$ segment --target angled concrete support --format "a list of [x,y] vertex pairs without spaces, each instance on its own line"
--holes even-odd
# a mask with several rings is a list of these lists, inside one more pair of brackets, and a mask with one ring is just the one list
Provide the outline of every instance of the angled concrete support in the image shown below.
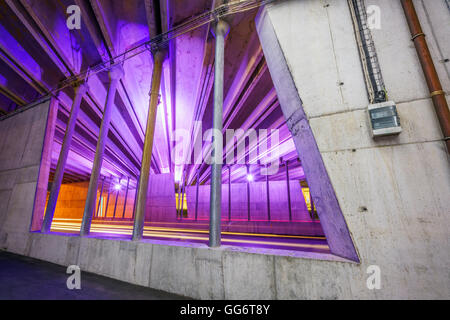
[[[315,139],[307,116],[303,108],[303,101],[300,96],[299,87],[289,66],[298,57],[300,58],[306,54],[298,55],[297,46],[284,48],[281,44],[287,39],[279,37],[281,32],[291,35],[292,26],[286,23],[282,15],[276,16],[277,11],[287,13],[291,8],[296,10],[303,5],[304,1],[291,1],[263,6],[256,18],[256,28],[268,67],[287,126],[291,134],[309,184],[311,193],[315,203],[322,227],[326,236],[330,250],[335,255],[359,262],[359,258],[326,168],[322,156]],[[320,6],[312,1],[307,2],[318,9]],[[305,77],[312,76],[312,73],[305,73]],[[303,42],[306,51],[308,42]],[[292,23],[293,19],[287,20]],[[309,98],[310,103],[314,100]]]
[[150,97],[149,110],[147,120],[147,124],[144,144],[143,157],[141,167],[137,200],[135,210],[134,222],[132,239],[135,241],[142,239],[148,190],[150,170],[154,136],[157,111],[157,107],[159,103],[159,94],[161,82],[162,66],[166,55],[165,51],[158,51],[153,54],[154,59]]
[[110,82],[101,126],[93,165],[91,175],[82,223],[80,231],[80,236],[84,236],[89,235],[93,213],[95,209],[97,191],[98,185],[104,153],[108,132],[110,127],[111,115],[115,96],[120,79],[123,75],[123,70],[121,66],[118,65],[111,68],[109,72]]
[[75,127],[76,122],[82,99],[88,88],[86,83],[80,83],[75,89],[75,98],[74,98],[65,134],[58,161],[46,210],[41,230],[41,232],[46,233],[50,231],[56,205],[61,185],[68,156]]
[[[216,45],[215,46],[215,62],[214,97],[213,129],[218,132],[222,132],[223,126],[223,99],[224,65],[224,56],[225,38],[229,30],[229,26],[224,20],[219,20],[216,24],[214,29]],[[213,161],[211,165],[211,181],[210,204],[210,221],[209,244],[210,247],[216,247],[220,246],[221,240],[221,209],[222,175],[222,163],[216,163],[216,157],[213,155]],[[215,147],[213,153],[217,152]]]

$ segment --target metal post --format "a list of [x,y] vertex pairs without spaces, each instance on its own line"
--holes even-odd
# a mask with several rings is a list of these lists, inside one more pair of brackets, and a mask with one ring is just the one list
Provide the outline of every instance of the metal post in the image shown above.
[[199,190],[199,185],[200,173],[198,169],[197,173],[196,190],[196,197],[195,214],[195,221],[197,221],[198,215],[198,206]]
[[[223,126],[223,99],[224,65],[224,51],[225,37],[229,30],[229,26],[224,20],[219,20],[216,24],[214,29],[215,37],[215,68],[214,91],[214,104],[213,125],[213,129],[222,132]],[[210,215],[210,221],[209,244],[210,247],[218,247],[221,243],[221,195],[222,173],[222,164],[215,161],[215,157],[213,157],[213,161],[211,165]]]
[[92,220],[92,216],[94,211],[96,200],[98,181],[100,175],[103,159],[105,147],[111,119],[112,109],[114,105],[114,101],[118,84],[119,84],[120,79],[123,75],[123,69],[119,64],[110,69],[109,74],[110,82],[107,95],[106,104],[104,110],[100,131],[97,143],[95,156],[91,174],[87,197],[86,200],[82,223],[80,231],[80,236],[84,236],[89,235]]
[[247,178],[246,176],[247,182],[247,201],[248,217],[248,221],[251,221],[250,203],[250,181],[248,180],[249,172],[249,165],[247,165]]
[[228,189],[229,189],[228,196],[228,220],[231,221],[231,166],[229,166],[228,171]]
[[125,195],[124,204],[122,216],[122,218],[123,220],[125,216],[126,206],[127,200],[129,187],[130,177],[128,177],[126,191]]
[[99,218],[98,217],[99,211],[100,209],[102,196],[104,185],[104,183],[105,177],[103,177],[101,185],[101,190],[98,204],[97,211],[95,217]]
[[267,205],[268,221],[271,221],[270,202],[269,180],[268,169],[268,165],[266,165],[266,191]]
[[290,187],[289,170],[288,164],[290,163],[287,160],[285,163],[286,167],[286,171],[287,187],[288,202],[289,210],[289,220],[292,221],[292,211],[291,204]]
[[62,181],[73,134],[82,99],[88,88],[87,83],[83,83],[75,87],[75,96],[70,114],[63,141],[51,189],[41,230],[41,232],[46,233],[50,232],[52,222]]
[[153,55],[153,68],[149,107],[143,153],[141,167],[138,194],[133,229],[132,239],[135,241],[142,239],[143,233],[146,206],[150,172],[151,160],[154,136],[157,111],[157,107],[159,103],[159,94],[161,82],[162,66],[166,53],[163,51],[156,51]]

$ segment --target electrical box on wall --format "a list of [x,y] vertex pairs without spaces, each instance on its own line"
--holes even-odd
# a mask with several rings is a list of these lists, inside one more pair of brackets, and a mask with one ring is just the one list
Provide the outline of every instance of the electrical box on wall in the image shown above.
[[400,134],[402,130],[399,117],[397,112],[397,108],[395,102],[390,101],[374,104],[368,105],[368,113],[372,131],[372,137],[377,137],[391,135],[396,135]]

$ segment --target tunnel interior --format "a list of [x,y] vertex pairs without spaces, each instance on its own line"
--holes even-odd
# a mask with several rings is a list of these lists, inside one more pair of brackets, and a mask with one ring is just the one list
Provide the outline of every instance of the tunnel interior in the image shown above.
[[[255,21],[258,10],[234,13],[226,18],[231,30],[225,40],[225,59],[223,121],[223,154],[221,220],[222,244],[227,245],[328,252],[327,240],[310,193],[308,181],[280,105],[256,30]],[[167,41],[164,48],[167,52],[163,65],[159,104],[157,112],[145,217],[144,239],[207,243],[209,226],[211,170],[208,160],[211,149],[209,130],[213,123],[215,50],[214,46],[213,23],[207,23]],[[27,78],[20,78],[13,66],[0,60],[0,73],[8,76],[15,99],[1,91],[1,109],[5,112],[14,111],[59,86],[65,80],[121,54],[211,9],[211,1],[167,1],[162,5],[157,1],[77,1],[82,13],[81,29],[69,30],[66,25],[68,0],[56,3],[30,0],[2,3],[1,42],[4,56],[14,47],[19,48],[20,56],[10,54],[27,74]],[[118,84],[101,170],[91,231],[93,236],[128,237],[132,232],[146,128],[153,64],[152,54],[148,49],[127,58],[123,63],[124,75]],[[54,233],[79,233],[109,84],[108,71],[88,73],[88,91],[82,98],[51,228]],[[55,127],[47,197],[50,193],[68,124],[72,104],[76,94],[71,86],[58,90],[58,110]],[[49,45],[44,45],[36,33],[43,35]]]

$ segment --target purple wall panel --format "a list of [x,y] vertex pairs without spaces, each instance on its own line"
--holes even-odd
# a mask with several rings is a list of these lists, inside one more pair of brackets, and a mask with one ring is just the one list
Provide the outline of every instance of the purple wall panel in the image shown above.
[[[270,181],[270,200],[271,216],[272,220],[283,221],[289,221],[289,212],[287,192],[287,185],[285,181]],[[250,185],[250,212],[252,221],[266,221],[268,217],[267,211],[266,182],[252,182]],[[232,192],[231,197],[231,216],[232,220],[248,220],[247,197],[247,185],[243,183],[241,184],[232,184],[231,187]],[[293,221],[312,221],[308,212],[306,204],[298,181],[290,181],[291,193],[291,201]],[[209,185],[199,186],[198,220],[209,220],[209,209],[210,189]],[[187,195],[188,217],[193,219],[195,214],[196,186],[187,187]],[[222,220],[228,220],[228,184],[222,185]]]
[[280,221],[289,221],[289,211],[287,191],[287,183],[284,181],[274,181],[270,183],[270,188],[269,186],[270,197],[271,220]]
[[160,174],[158,175],[150,175],[146,214],[145,217],[145,221],[176,221],[176,208],[174,174]]
[[[267,218],[266,187],[265,182],[254,182],[250,184],[251,213],[252,221],[248,222],[247,203],[247,186],[245,183],[241,184],[232,184],[232,194],[231,198],[232,212],[232,221],[228,223],[228,185],[223,185],[222,194],[222,231],[296,235],[315,236],[324,236],[319,220],[314,222],[310,218],[298,181],[291,181],[291,193],[293,220],[292,222],[288,221],[289,217],[287,201],[286,186],[286,181],[279,181],[277,182],[269,182],[275,184],[273,190],[277,191],[270,194],[272,204],[271,209],[278,220],[269,222]],[[208,229],[209,211],[210,185],[199,186],[198,221],[196,224],[191,224],[195,217],[196,186],[187,187],[187,195],[188,217],[184,222],[189,222],[189,228]]]
[[[266,185],[265,181],[264,183],[256,182],[252,182],[254,183],[250,183],[250,211],[252,220],[260,221],[264,221],[268,219],[267,208]],[[247,206],[244,207],[247,208]]]

